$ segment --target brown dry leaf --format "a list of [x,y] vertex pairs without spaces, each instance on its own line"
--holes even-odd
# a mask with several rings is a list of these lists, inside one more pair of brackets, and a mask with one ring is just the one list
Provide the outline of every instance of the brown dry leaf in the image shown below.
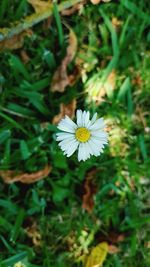
[[25,36],[29,36],[29,37],[31,36],[33,32],[31,30],[27,30],[25,31],[24,31],[17,35],[14,35],[12,38],[6,39],[2,41],[0,41],[0,51],[5,50],[3,49],[8,49],[13,50],[18,49],[22,47],[24,43],[24,38]]
[[113,245],[109,245],[108,248],[108,252],[111,254],[115,254],[119,252],[120,252],[120,248],[116,247],[118,246]]
[[44,31],[49,29],[52,21],[52,17],[51,17],[47,18],[47,19],[43,21],[43,27],[42,27]]
[[29,56],[25,50],[21,50],[20,53],[21,58],[24,64],[26,64],[30,61],[30,57]]
[[28,3],[31,4],[34,9],[36,13],[41,13],[48,9],[52,7],[52,5],[51,0],[46,1],[38,0],[27,0]]
[[84,185],[85,193],[83,196],[82,204],[82,208],[86,210],[90,213],[91,213],[94,206],[93,196],[95,195],[96,191],[96,187],[94,183],[94,181],[97,170],[95,167],[94,169],[88,172],[86,178]]
[[65,16],[69,16],[73,14],[77,11],[79,11],[80,13],[80,11],[83,7],[83,6],[86,2],[86,0],[84,0],[80,3],[78,3],[74,5],[70,8],[68,9],[64,9],[62,12],[61,10],[61,14]]
[[81,72],[78,66],[74,66],[74,69],[72,73],[68,76],[69,84],[71,86],[73,86],[77,81],[80,77],[81,76],[80,72]]
[[90,0],[92,4],[97,5],[95,4],[99,4],[102,0]]
[[32,173],[17,173],[16,171],[10,170],[4,171],[6,170],[1,170],[0,173],[1,178],[5,181],[3,182],[10,184],[16,182],[21,182],[27,184],[33,183],[42,179],[48,176],[48,175],[51,171],[51,166],[47,165],[46,164],[45,168],[39,171]]
[[148,128],[146,118],[146,116],[149,116],[150,114],[149,112],[144,112],[143,108],[138,105],[140,104],[136,104],[136,106],[135,113],[133,119],[134,117],[134,122],[139,125],[142,124],[144,128],[145,132]]
[[69,78],[67,72],[67,66],[70,64],[74,57],[76,53],[77,49],[77,39],[75,33],[71,30],[70,29],[69,38],[69,45],[67,49],[67,53],[65,57],[62,61],[60,66],[58,68],[54,74],[52,81],[51,87],[51,91],[54,92],[58,91],[59,92],[64,92],[66,87],[67,86],[71,83],[69,83]]
[[150,241],[148,241],[144,243],[144,247],[150,249]]
[[60,113],[58,115],[54,116],[54,117],[52,121],[53,124],[58,124],[61,119],[66,115],[70,117],[71,118],[73,118],[75,114],[76,104],[76,99],[74,99],[68,104],[61,103],[60,106]]
[[101,2],[105,2],[106,3],[112,1],[110,0],[90,0],[91,2],[91,3],[95,5],[100,3]]
[[26,232],[28,237],[32,239],[32,243],[37,247],[37,246],[41,246],[41,235],[38,229],[37,223],[35,222],[33,222],[33,224],[25,229]]
[[131,81],[133,85],[140,87],[142,87],[143,83],[143,82],[142,78],[140,74],[136,75],[138,76],[135,76],[133,80]]

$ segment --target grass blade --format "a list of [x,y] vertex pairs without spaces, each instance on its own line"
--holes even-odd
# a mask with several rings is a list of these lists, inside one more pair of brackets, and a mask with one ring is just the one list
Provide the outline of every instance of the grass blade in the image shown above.
[[148,14],[147,12],[147,14],[141,10],[141,9],[137,7],[138,6],[133,3],[133,2],[126,0],[121,0],[121,4],[126,7],[129,11],[140,18],[146,20],[149,24],[150,22],[150,18]]
[[146,161],[148,157],[147,151],[145,143],[144,137],[141,133],[139,136],[139,144],[142,156],[144,161]]
[[124,100],[125,96],[130,88],[131,84],[130,83],[130,79],[131,78],[127,77],[120,88],[120,89],[117,96],[117,100],[120,101]]
[[20,232],[20,229],[24,219],[25,215],[25,211],[22,209],[20,209],[17,216],[15,223],[15,224],[12,229],[10,236],[10,241],[14,243],[15,241],[16,243],[16,240]]
[[60,46],[62,46],[64,42],[64,37],[62,25],[61,20],[58,9],[56,2],[54,2],[53,9],[54,15],[56,22],[58,31],[58,35],[59,41]]

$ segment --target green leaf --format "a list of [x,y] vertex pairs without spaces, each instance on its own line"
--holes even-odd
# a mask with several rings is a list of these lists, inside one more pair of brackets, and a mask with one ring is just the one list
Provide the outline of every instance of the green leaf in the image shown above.
[[45,78],[35,82],[36,83],[29,83],[28,81],[24,80],[21,84],[20,86],[23,91],[25,90],[26,92],[26,90],[30,92],[33,91],[40,91],[44,89],[48,86],[49,86],[50,82],[50,78],[48,77],[49,78]]
[[27,143],[23,140],[21,140],[20,145],[20,149],[23,161],[24,160],[25,160],[30,157],[31,154],[28,147]]
[[47,63],[50,69],[52,69],[56,68],[56,61],[54,55],[51,51],[47,50],[45,50],[44,53],[43,57],[44,59]]
[[131,88],[129,88],[127,92],[127,105],[128,115],[131,116],[133,112],[133,103],[132,99]]
[[30,116],[35,116],[36,113],[34,112],[30,109],[15,103],[8,103],[7,108],[8,109],[12,111],[21,115],[28,116],[30,119]]
[[13,203],[9,200],[0,199],[0,207],[5,208],[3,209],[7,209],[7,211],[12,215],[10,216],[17,214],[18,210],[18,206],[17,205]]
[[105,23],[109,30],[111,34],[112,45],[113,51],[113,55],[117,58],[118,58],[119,52],[118,39],[116,31],[114,27],[108,17],[100,7],[99,11],[104,20]]
[[117,100],[120,101],[124,100],[127,93],[130,88],[131,84],[130,83],[130,79],[128,76],[124,81],[120,88],[120,89],[117,96]]
[[21,226],[24,220],[25,215],[25,211],[22,209],[21,208],[18,212],[17,217],[15,219],[15,223],[11,231],[10,236],[10,241],[14,243],[19,235]]
[[58,35],[60,46],[62,46],[64,42],[64,37],[62,25],[61,20],[58,9],[56,2],[54,2],[53,5],[53,9],[54,15],[56,22],[58,31]]
[[53,184],[53,188],[52,197],[54,202],[60,202],[64,200],[65,198],[69,196],[70,192],[71,191],[67,188],[64,188],[57,185]]
[[149,23],[150,23],[150,18],[148,14],[149,13],[146,13],[139,8],[138,7],[137,3],[136,5],[132,2],[128,0],[121,0],[121,4],[125,7],[132,13],[138,17],[145,20]]
[[119,45],[122,46],[126,41],[126,33],[129,28],[129,24],[131,20],[132,16],[133,15],[129,15],[124,23],[124,25],[123,25],[121,33],[119,39]]
[[4,143],[10,136],[11,135],[11,131],[9,130],[4,130],[0,132],[0,144]]
[[53,163],[55,167],[55,168],[62,169],[66,169],[67,167],[67,163],[66,158],[62,153],[56,152],[58,153],[53,154]]
[[0,116],[3,118],[11,124],[22,131],[24,133],[28,135],[28,132],[18,123],[14,120],[8,116],[1,112],[0,111]]
[[145,142],[144,137],[144,135],[140,134],[139,137],[139,144],[142,156],[144,161],[147,160],[148,156]]
[[1,263],[1,267],[13,267],[13,265],[19,261],[20,261],[26,258],[27,256],[27,252],[25,251],[23,252],[17,253],[17,254],[7,259],[2,261]]
[[10,61],[10,65],[12,66],[12,70],[13,69],[18,73],[22,74],[25,79],[30,80],[31,78],[31,77],[24,65],[19,58],[19,57],[12,55],[11,54]]

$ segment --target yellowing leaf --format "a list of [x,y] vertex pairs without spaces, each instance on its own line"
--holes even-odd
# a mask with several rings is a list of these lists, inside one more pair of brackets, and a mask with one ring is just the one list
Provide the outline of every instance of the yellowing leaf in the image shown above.
[[51,2],[51,0],[46,1],[36,0],[27,0],[29,4],[30,3],[34,9],[36,13],[40,13],[52,7]]
[[20,261],[16,263],[12,266],[15,267],[28,267],[21,262],[22,261]]
[[105,82],[102,81],[101,77],[95,77],[95,79],[91,78],[90,78],[85,87],[86,92],[88,93],[89,101],[91,101],[91,100],[96,102],[96,104],[99,104],[103,102],[106,94],[109,96],[113,95],[113,91],[115,90],[116,84],[116,72],[117,71],[113,70],[112,71],[108,76]]
[[92,249],[92,250],[86,261],[85,267],[98,267],[102,266],[103,263],[107,255],[108,251],[108,246],[107,242],[102,242]]
[[33,222],[32,225],[28,226],[25,230],[28,237],[32,239],[32,242],[35,247],[37,247],[41,246],[41,240],[42,242],[41,238],[42,239],[40,232],[38,228],[38,226],[36,222]]

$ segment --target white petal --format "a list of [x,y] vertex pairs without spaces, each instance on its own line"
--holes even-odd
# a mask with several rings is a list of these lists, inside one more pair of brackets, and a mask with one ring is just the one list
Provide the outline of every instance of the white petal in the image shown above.
[[85,110],[82,114],[82,125],[84,128],[85,124],[86,112]]
[[89,146],[89,142],[85,143],[87,144],[89,153],[91,154],[89,155],[94,155],[93,149],[92,151],[90,144]]
[[100,150],[98,146],[96,145],[95,144],[91,139],[88,141],[88,143],[93,153],[93,155],[97,156],[100,155]]
[[71,145],[70,143],[70,148],[66,151],[67,157],[70,157],[76,150],[79,144],[79,142],[78,141],[74,141],[74,143],[73,141]]
[[56,133],[57,137],[56,138],[57,141],[61,141],[65,139],[67,139],[74,136],[74,134],[72,133]]
[[92,118],[91,121],[92,124],[95,122],[97,117],[97,113],[95,113]]
[[108,138],[108,133],[105,132],[100,130],[96,130],[98,131],[91,131],[91,135],[100,139],[101,140],[107,140]]
[[90,115],[89,111],[87,111],[85,117],[84,126],[87,128],[89,124],[90,120],[89,119]]
[[82,111],[81,110],[77,110],[76,117],[77,115],[77,123],[78,127],[81,127],[82,125]]
[[66,119],[64,119],[58,124],[57,128],[61,130],[66,132],[75,133],[75,131],[74,127],[73,127],[64,120]]
[[83,143],[81,143],[79,144],[78,155],[78,161],[79,161],[83,160],[84,156]]
[[66,150],[70,148],[71,143],[74,141],[76,141],[74,137],[72,138],[70,138],[66,140],[66,139],[62,141],[58,144],[61,148],[62,150]]
[[92,118],[93,119],[89,120],[89,122],[87,126],[88,129],[94,122],[95,122],[97,117],[97,113],[95,113]]
[[94,137],[91,137],[91,141],[95,143],[94,144],[98,147],[96,148],[99,148],[100,151],[104,146],[106,144],[108,144],[104,142],[106,141],[102,141]]
[[87,142],[86,141],[85,146],[87,158],[90,158],[91,151]]
[[96,130],[103,129],[105,126],[103,118],[99,118],[101,119],[96,120],[94,124],[93,124],[88,128],[91,130]]
[[86,147],[85,143],[81,143],[79,144],[78,157],[78,161],[84,160],[82,161],[84,161],[89,158],[89,154],[86,148]]
[[67,124],[73,127],[75,130],[77,127],[77,125],[66,115],[64,121],[65,119],[65,122],[69,123]]

